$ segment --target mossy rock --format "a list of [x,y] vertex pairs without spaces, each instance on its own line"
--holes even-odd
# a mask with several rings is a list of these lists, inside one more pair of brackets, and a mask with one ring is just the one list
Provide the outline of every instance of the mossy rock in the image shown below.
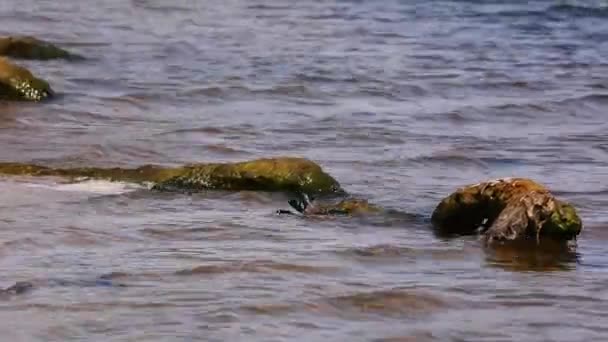
[[54,93],[49,84],[45,81],[36,77],[28,70],[5,59],[0,57],[0,99],[18,101],[18,100],[31,101],[40,101],[45,99],[51,97]]
[[160,190],[170,190],[174,189],[191,191],[211,189],[232,190],[288,191],[293,192],[301,192],[309,194],[322,194],[333,193],[342,191],[341,187],[335,179],[323,171],[319,165],[309,160],[301,158],[281,157],[283,158],[273,158],[259,159],[245,162],[201,164],[189,165],[179,168],[178,174],[158,183],[154,188]]
[[182,167],[170,168],[148,165],[133,169],[119,168],[72,168],[68,169],[54,168],[30,164],[14,163],[0,163],[0,174],[11,175],[44,176],[56,176],[74,178],[89,178],[140,183],[153,183],[153,189],[163,191],[195,192],[206,190],[221,190],[238,191],[247,190],[262,191],[293,192],[311,194],[326,194],[343,192],[339,183],[322,169],[319,165],[307,159],[285,157],[281,158],[270,158],[234,163],[216,163],[187,165]]
[[73,60],[80,60],[84,58],[76,54],[73,54],[51,43],[29,36],[10,36],[6,37],[0,37],[0,56],[5,56],[14,58],[40,60],[60,59]]
[[582,223],[574,207],[570,204],[556,199],[545,186],[528,179],[522,178],[504,178],[463,187],[441,201],[432,214],[432,223],[439,232],[446,234],[472,234],[481,233],[487,242],[529,239],[550,239],[564,241],[575,239],[582,229]]

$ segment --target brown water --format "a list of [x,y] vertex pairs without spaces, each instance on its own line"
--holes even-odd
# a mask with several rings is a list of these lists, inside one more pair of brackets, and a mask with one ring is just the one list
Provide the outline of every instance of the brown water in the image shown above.
[[[6,288],[21,280],[35,285],[26,293],[0,295],[0,334],[5,341],[595,341],[608,339],[608,120],[608,9],[603,1],[557,2],[424,1],[261,1],[109,0],[95,1],[8,0],[0,4],[1,34],[31,34],[60,44],[89,58],[86,62],[21,62],[49,81],[62,97],[46,104],[0,104],[0,160],[64,166],[134,166],[148,163],[173,165],[190,162],[233,161],[276,155],[303,156],[317,161],[350,191],[399,213],[356,219],[328,219],[276,216],[274,211],[287,206],[284,196],[255,193],[158,194],[132,185],[97,182],[66,184],[56,179],[1,178],[0,183],[0,286]],[[444,239],[433,235],[427,219],[438,201],[459,186],[501,176],[531,177],[545,184],[578,207],[586,227],[572,250],[483,249],[473,237]]]

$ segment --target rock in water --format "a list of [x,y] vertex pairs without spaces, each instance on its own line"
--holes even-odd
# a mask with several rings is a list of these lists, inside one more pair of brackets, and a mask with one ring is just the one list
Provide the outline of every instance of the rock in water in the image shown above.
[[52,96],[53,92],[49,84],[45,81],[36,77],[28,70],[22,67],[12,63],[6,59],[0,57],[0,99],[5,100],[15,100],[40,101]]
[[234,163],[217,163],[189,165],[176,169],[173,175],[157,183],[154,188],[158,190],[168,190],[175,189],[189,191],[212,189],[225,190],[247,190],[301,192],[309,194],[321,194],[334,193],[343,191],[339,183],[322,169],[318,164],[304,158],[281,157],[279,158],[266,158]]
[[81,56],[71,53],[48,42],[40,40],[36,38],[28,36],[10,36],[8,37],[0,37],[0,56],[6,56],[15,58],[40,60],[59,59],[76,60],[83,59]]
[[[288,201],[289,205],[298,212],[305,215],[338,215],[353,216],[377,213],[382,212],[381,208],[371,204],[366,199],[353,198],[351,197],[342,199],[336,203],[321,203],[313,202],[306,194],[302,194],[296,199],[292,199]],[[279,210],[278,214],[293,214],[292,212],[284,210]]]
[[548,238],[554,240],[565,241],[575,239],[582,229],[582,223],[575,209],[571,204],[558,200],[543,186],[531,180],[522,178],[504,178],[467,186],[458,190],[440,202],[432,214],[432,223],[439,232],[447,234],[469,234],[482,233],[486,242],[532,239],[537,241]]
[[226,163],[213,163],[195,164],[178,167],[164,167],[148,165],[133,169],[123,168],[73,168],[65,169],[18,163],[0,163],[0,174],[11,175],[46,176],[55,176],[73,178],[105,179],[112,181],[121,181],[139,183],[153,183],[153,189],[163,191],[194,192],[208,190],[217,190],[240,191],[244,190],[288,192],[312,194],[327,194],[343,192],[340,184],[317,164],[309,160],[301,158],[282,157],[259,159],[244,162]]

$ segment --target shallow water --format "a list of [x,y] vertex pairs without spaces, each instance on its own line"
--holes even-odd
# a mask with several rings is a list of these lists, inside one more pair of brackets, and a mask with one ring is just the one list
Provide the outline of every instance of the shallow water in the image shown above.
[[[86,5],[79,1],[22,0],[0,3],[1,34],[29,34],[58,43],[89,58],[83,62],[20,62],[51,82],[61,98],[45,104],[0,104],[0,160],[67,166],[134,166],[148,163],[170,165],[192,162],[245,160],[265,156],[292,155],[314,159],[339,180],[348,191],[403,214],[357,219],[327,219],[275,216],[274,210],[287,207],[284,196],[256,193],[158,194],[133,185],[95,182],[68,185],[57,179],[2,178],[0,200],[0,286],[6,288],[18,281],[32,281],[34,288],[24,293],[0,295],[0,333],[10,341],[326,341],[603,341],[608,335],[608,209],[608,58],[608,8],[604,2],[524,1],[428,1],[423,4],[405,1],[215,1],[105,0]],[[492,177],[525,176],[542,182],[578,207],[586,226],[575,248],[567,251],[484,250],[474,238],[440,239],[428,227],[428,218],[437,202],[457,187]]]

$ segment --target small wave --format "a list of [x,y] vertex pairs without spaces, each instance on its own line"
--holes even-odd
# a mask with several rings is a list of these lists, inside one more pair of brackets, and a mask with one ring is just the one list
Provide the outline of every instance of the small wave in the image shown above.
[[429,93],[425,88],[415,85],[404,85],[391,84],[387,85],[381,86],[376,85],[370,86],[362,86],[358,92],[358,95],[362,95],[367,96],[383,98],[397,101],[410,99],[415,98],[423,97]]
[[520,103],[516,104],[512,103],[507,103],[509,104],[505,104],[497,105],[490,108],[499,110],[508,111],[515,111],[521,115],[524,113],[529,113],[525,115],[532,117],[531,116],[530,112],[548,112],[551,110],[545,106],[541,104],[529,103]]
[[373,342],[423,342],[436,341],[431,332],[418,332],[413,334],[409,335],[389,337],[381,338],[373,340]]
[[260,4],[256,4],[254,5],[250,5],[246,8],[256,10],[262,10],[266,11],[271,10],[287,10],[293,8],[289,5],[276,5]]
[[475,158],[468,156],[460,154],[444,153],[438,153],[433,155],[421,156],[410,158],[410,162],[424,164],[448,164],[453,167],[458,166],[471,166],[483,168],[488,168],[488,160],[484,160],[484,158]]
[[303,85],[299,84],[286,84],[284,85],[279,85],[272,87],[268,88],[256,89],[250,90],[254,94],[282,95],[305,97],[309,97],[313,96],[312,91],[307,87]]
[[553,5],[548,8],[546,12],[551,13],[568,14],[566,15],[577,17],[583,17],[608,18],[608,6],[585,6],[579,3],[577,4],[565,4]]
[[301,311],[301,310],[323,315],[335,316],[374,315],[405,317],[411,317],[431,314],[451,306],[447,301],[437,296],[422,292],[398,289],[372,291],[340,296],[332,296],[311,302],[303,303],[278,303],[251,305],[242,306],[242,309],[255,314],[272,315],[281,315],[287,312]]
[[256,305],[247,305],[242,307],[243,310],[253,313],[257,314],[268,315],[277,315],[286,313],[294,310],[295,306],[287,304],[260,304]]
[[564,98],[565,99],[548,102],[546,105],[551,108],[559,109],[559,112],[567,115],[581,117],[589,116],[590,118],[594,118],[599,113],[603,113],[605,108],[608,104],[608,94],[595,93],[580,96]]
[[217,274],[243,272],[264,273],[276,271],[283,272],[310,273],[322,273],[334,270],[334,268],[285,263],[270,261],[258,260],[260,261],[244,262],[234,262],[219,264],[207,265],[203,265],[188,269],[180,270],[174,273],[178,275]]
[[[145,144],[139,145],[134,144],[114,145],[102,145],[101,148],[105,155],[116,155],[116,154],[124,156],[124,162],[127,163],[131,162],[134,160],[146,160],[150,161],[155,160],[166,160],[170,159],[169,156],[163,154],[157,150],[151,149],[143,146],[150,146]],[[118,158],[115,158],[116,162],[120,162]]]
[[467,85],[481,90],[495,89],[504,91],[509,90],[521,91],[522,90],[545,90],[549,89],[552,85],[547,82],[537,81],[536,82],[520,80],[512,80],[508,81],[487,81],[479,82],[475,81]]
[[595,94],[590,94],[576,98],[574,98],[563,100],[566,101],[575,101],[588,102],[592,102],[599,105],[608,105],[608,94],[597,94],[593,93]]
[[410,255],[415,252],[411,248],[403,247],[387,244],[380,244],[371,246],[350,248],[342,252],[347,255],[353,255],[361,257],[397,257],[401,256]]
[[581,5],[579,1],[577,4],[563,4],[551,5],[543,9],[511,10],[513,9],[488,12],[478,12],[474,14],[479,17],[484,17],[488,19],[511,18],[519,19],[522,18],[533,18],[537,20],[546,20],[555,21],[565,18],[563,17],[574,18],[604,18],[608,17],[608,6],[598,6],[588,5],[590,6]]
[[362,17],[357,15],[354,15],[350,14],[350,15],[342,13],[328,13],[330,14],[308,15],[303,17],[306,19],[315,21],[318,20],[322,21],[325,20],[336,20],[353,21],[362,19]]
[[178,129],[167,132],[160,133],[159,135],[171,134],[190,133],[203,133],[211,135],[216,135],[228,133],[224,128],[216,127],[200,127],[196,128],[190,128]]
[[348,257],[354,257],[358,259],[368,261],[389,260],[394,261],[395,258],[405,258],[414,259],[419,258],[437,260],[460,260],[466,255],[467,251],[460,249],[448,249],[444,248],[434,249],[418,249],[388,244],[379,244],[370,246],[349,248],[349,249],[339,251],[338,253]]
[[217,98],[224,98],[231,94],[237,93],[239,94],[248,92],[249,90],[248,88],[241,86],[209,86],[205,87],[200,87],[192,89],[187,90],[179,94],[183,96],[203,96]]
[[18,252],[23,252],[28,250],[32,250],[43,249],[52,247],[51,244],[43,242],[33,238],[16,238],[18,239],[3,241],[0,245],[0,255],[9,255]]
[[239,126],[226,126],[222,127],[210,126],[195,127],[189,128],[180,128],[159,133],[154,135],[155,137],[177,134],[195,134],[214,135],[214,136],[218,135],[233,134],[231,135],[246,136],[255,137],[260,136],[260,133],[256,131],[254,126],[250,125],[243,125]]
[[237,96],[241,98],[248,95],[279,95],[308,98],[316,96],[310,88],[302,84],[278,84],[273,86],[254,88],[250,87],[233,85],[229,86],[213,86],[203,87],[187,90],[178,95],[191,97],[194,96],[201,96],[225,99],[233,96]]
[[163,281],[163,275],[158,273],[147,272],[139,273],[131,273],[125,272],[116,271],[104,274],[98,277],[98,280],[105,281],[150,281]]
[[132,0],[132,6],[142,8],[148,10],[157,11],[161,11],[164,15],[168,12],[174,11],[188,13],[191,11],[191,7],[181,7],[173,5],[158,5],[150,1],[144,0]]
[[448,303],[443,299],[437,296],[417,291],[394,289],[371,292],[366,292],[334,297],[330,297],[325,299],[315,307],[316,311],[320,313],[357,314],[374,314],[386,316],[414,316],[430,314],[449,307]]
[[360,83],[361,81],[360,79],[354,76],[346,77],[332,77],[327,75],[315,74],[305,74],[301,73],[296,75],[295,74],[295,79],[299,81],[311,82],[318,83]]
[[248,152],[240,149],[232,148],[228,146],[221,144],[210,144],[203,147],[211,152],[213,152],[223,154],[251,154]]
[[119,105],[125,104],[126,105],[130,105],[137,108],[141,110],[149,110],[149,106],[148,102],[157,98],[146,94],[130,93],[132,94],[127,94],[110,97],[99,96],[99,99],[112,103]]
[[203,228],[189,228],[169,229],[147,228],[143,228],[140,232],[148,236],[162,240],[172,239],[181,241],[184,240],[193,241],[202,239],[207,240],[217,240],[217,239],[233,237],[232,230],[226,229],[219,227],[210,227],[208,226]]

